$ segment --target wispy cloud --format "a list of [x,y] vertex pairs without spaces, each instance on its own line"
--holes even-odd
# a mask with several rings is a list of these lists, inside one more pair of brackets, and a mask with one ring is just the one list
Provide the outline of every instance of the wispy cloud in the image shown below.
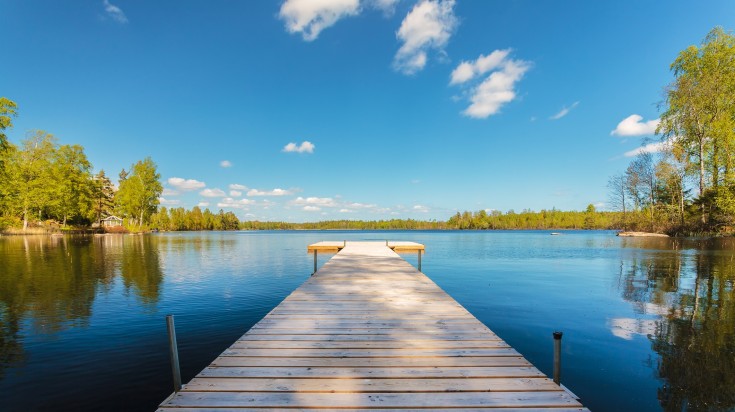
[[247,186],[239,184],[230,184],[229,187],[229,189],[234,190],[247,190],[248,188]]
[[176,205],[180,204],[180,200],[176,199],[167,199],[163,197],[159,197],[159,204],[164,205]]
[[223,168],[228,168],[232,167],[232,163],[228,160],[223,160],[220,162],[220,166]]
[[247,196],[284,196],[293,194],[293,192],[289,190],[279,189],[281,188],[276,188],[269,191],[264,191],[256,189],[252,189],[247,192]]
[[128,20],[124,12],[117,6],[112,4],[107,0],[103,0],[103,4],[105,12],[111,19],[119,23],[124,24],[128,22]]
[[650,135],[655,134],[656,129],[661,119],[656,119],[643,122],[643,117],[637,114],[633,114],[622,120],[610,134],[616,136],[633,136]]
[[250,205],[255,204],[255,201],[248,199],[241,199],[237,200],[231,197],[225,197],[218,202],[217,205],[218,208],[224,208],[241,209],[245,207]]
[[487,55],[480,55],[475,61],[464,61],[452,72],[450,84],[457,85],[464,84],[471,80],[490,73],[483,81],[469,90],[470,104],[463,112],[466,116],[474,118],[486,118],[497,113],[502,106],[512,101],[516,98],[515,86],[532,65],[528,62],[509,58],[510,49],[497,50]]
[[238,197],[242,196],[242,192],[237,190],[230,190],[229,193],[230,196],[234,197]]
[[314,153],[315,145],[308,141],[304,141],[299,145],[292,142],[287,144],[282,150],[282,151],[287,153],[291,152],[302,153]]
[[164,196],[175,196],[179,194],[179,192],[175,190],[168,188],[164,188],[162,194]]
[[414,205],[412,208],[413,211],[422,213],[426,213],[429,211],[428,207],[427,207],[423,205]]
[[208,207],[210,204],[211,203],[206,201],[202,201],[198,203],[197,206],[202,207]]
[[457,25],[457,19],[454,14],[455,0],[422,0],[409,12],[403,20],[396,36],[402,44],[395,56],[393,64],[395,69],[405,74],[413,74],[423,69],[427,63],[427,52],[433,49],[441,53],[452,35]]
[[322,210],[321,209],[321,208],[317,206],[308,205],[303,207],[303,210],[306,211],[314,212]]
[[307,198],[302,197],[298,197],[291,202],[295,205],[317,206],[322,207],[337,207],[338,205],[336,201],[332,198],[307,197]]
[[634,157],[640,154],[645,153],[657,153],[668,150],[671,146],[671,142],[668,141],[651,143],[650,143],[640,147],[624,153],[624,157]]
[[551,120],[556,120],[561,119],[561,118],[566,116],[569,112],[578,106],[579,102],[580,101],[576,101],[572,105],[563,107],[559,112],[549,118]]
[[485,74],[490,71],[500,68],[506,61],[511,49],[505,49],[503,50],[496,50],[488,55],[480,55],[475,61],[463,61],[452,71],[451,76],[450,85],[460,84],[468,81],[474,78]]
[[290,33],[300,33],[305,41],[313,41],[318,37],[321,31],[333,25],[339,20],[345,17],[354,16],[360,13],[360,9],[359,0],[287,0],[282,5],[279,14],[280,18],[285,22],[286,28]]
[[180,190],[185,191],[190,191],[200,189],[205,187],[206,185],[205,183],[194,179],[186,179],[178,177],[172,177],[167,180],[168,184]]
[[368,2],[372,7],[377,9],[383,11],[385,16],[392,16],[394,13],[396,4],[401,0],[372,0]]
[[198,193],[201,194],[199,195],[206,197],[222,197],[226,196],[226,193],[222,190],[218,188],[214,188],[214,189],[207,188]]

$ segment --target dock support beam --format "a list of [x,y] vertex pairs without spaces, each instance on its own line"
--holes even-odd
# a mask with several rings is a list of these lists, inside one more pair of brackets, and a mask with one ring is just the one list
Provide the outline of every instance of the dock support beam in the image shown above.
[[554,346],[553,376],[553,381],[558,385],[560,385],[561,365],[561,341],[563,333],[559,331],[553,332]]
[[313,252],[313,259],[314,267],[312,275],[313,275],[316,273],[317,269],[317,251],[316,248]]
[[175,392],[179,392],[182,387],[177,344],[174,321],[173,315],[167,315],[166,318],[169,341],[169,348],[172,371],[173,376],[174,390]]
[[418,250],[418,271],[421,272],[422,268],[422,251],[420,250]]

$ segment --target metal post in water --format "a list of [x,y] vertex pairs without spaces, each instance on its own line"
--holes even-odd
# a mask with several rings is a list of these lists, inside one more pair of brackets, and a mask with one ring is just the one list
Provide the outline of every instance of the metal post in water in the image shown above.
[[174,390],[176,392],[180,391],[182,386],[178,353],[176,336],[173,315],[166,315],[166,319],[169,341],[169,348],[172,371],[173,376]]
[[421,261],[422,252],[419,248],[418,253],[418,271],[421,272],[421,266],[422,268]]
[[314,275],[316,273],[317,269],[317,251],[318,250],[314,249],[314,269],[312,275]]
[[343,248],[346,247],[346,240],[343,240]]
[[563,333],[559,331],[553,332],[554,346],[553,376],[553,381],[558,385],[560,385],[561,365],[561,342]]

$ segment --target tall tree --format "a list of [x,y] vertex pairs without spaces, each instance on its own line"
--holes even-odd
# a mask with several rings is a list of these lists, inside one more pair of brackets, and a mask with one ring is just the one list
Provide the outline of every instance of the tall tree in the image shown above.
[[148,217],[156,211],[163,188],[160,182],[160,175],[157,171],[157,167],[150,157],[147,158],[134,164],[124,180],[120,181],[119,189],[116,195],[116,203],[125,216],[137,220],[139,227],[142,227]]
[[[0,152],[7,150],[9,144],[6,135],[4,131],[9,128],[13,128],[12,119],[17,116],[17,106],[15,102],[4,97],[0,97]],[[1,157],[0,162],[3,160]],[[2,167],[1,163],[0,167]]]
[[110,179],[106,175],[104,170],[100,170],[93,178],[94,185],[93,186],[94,190],[93,194],[94,200],[94,217],[97,222],[101,220],[103,215],[108,216],[111,214],[114,206],[114,188]]
[[56,200],[55,204],[56,216],[62,220],[65,228],[68,218],[87,217],[92,210],[94,198],[94,184],[91,173],[92,166],[86,156],[82,147],[78,145],[62,145],[56,150],[52,173],[57,183],[55,187]]
[[624,229],[627,229],[627,222],[626,211],[628,202],[627,193],[628,195],[626,175],[622,173],[610,177],[608,182],[609,196],[609,202],[613,210],[622,211],[622,225]]
[[40,216],[41,212],[52,204],[54,200],[54,183],[56,179],[51,173],[52,160],[56,149],[56,139],[50,134],[39,130],[30,133],[22,143],[21,149],[14,151],[9,163],[8,168],[11,191],[11,200],[19,210],[23,219],[23,230],[27,229],[31,213],[36,213]]
[[[689,170],[698,176],[700,200],[708,188],[718,186],[723,178],[728,180],[735,179],[735,154],[732,150],[735,146],[735,62],[735,37],[720,27],[715,27],[705,38],[700,46],[690,46],[679,54],[671,66],[675,79],[668,87],[664,104],[665,108],[657,131],[672,142],[676,155],[689,165]],[[702,223],[706,223],[705,206],[702,202],[701,218]]]

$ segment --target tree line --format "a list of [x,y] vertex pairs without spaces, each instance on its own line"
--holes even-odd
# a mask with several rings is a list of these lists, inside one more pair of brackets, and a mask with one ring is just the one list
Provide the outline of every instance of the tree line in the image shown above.
[[93,166],[80,145],[60,144],[52,134],[42,130],[35,130],[28,133],[23,141],[17,146],[8,141],[5,131],[13,126],[12,120],[17,116],[17,104],[8,98],[0,97],[0,229],[11,227],[22,227],[24,232],[31,226],[49,227],[46,222],[58,222],[64,229],[70,224],[77,226],[89,226],[104,217],[115,214],[126,219],[128,223],[142,229],[157,209],[162,188],[156,164],[149,158],[137,162],[131,166],[129,172],[123,169],[119,175],[118,189],[102,169],[96,174],[92,173]]
[[656,131],[665,150],[657,154],[643,152],[632,161],[625,171],[611,177],[608,184],[611,205],[623,215],[623,227],[667,232],[675,234],[732,231],[735,224],[735,37],[719,26],[708,33],[700,45],[693,45],[680,52],[670,67],[675,79],[665,88],[665,100],[660,104],[664,110]]
[[618,229],[619,213],[615,212],[598,212],[593,204],[589,204],[585,211],[562,211],[554,209],[537,212],[526,210],[519,213],[511,210],[505,213],[495,210],[489,212],[485,210],[474,212],[466,211],[462,213],[458,212],[448,220],[447,227],[451,229],[494,230],[539,229]]

